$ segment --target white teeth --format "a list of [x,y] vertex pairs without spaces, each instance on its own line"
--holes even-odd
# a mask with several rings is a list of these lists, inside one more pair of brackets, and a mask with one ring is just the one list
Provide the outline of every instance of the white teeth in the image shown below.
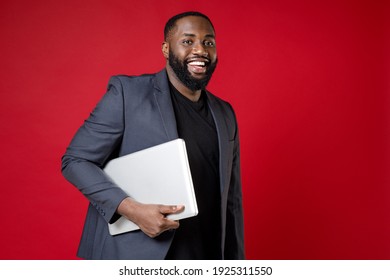
[[197,61],[194,61],[187,63],[192,66],[205,66],[205,62]]

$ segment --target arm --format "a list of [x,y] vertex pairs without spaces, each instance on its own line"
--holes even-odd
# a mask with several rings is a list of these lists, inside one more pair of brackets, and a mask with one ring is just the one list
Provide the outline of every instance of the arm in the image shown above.
[[165,230],[178,227],[178,223],[165,218],[165,215],[182,211],[181,207],[172,208],[167,206],[147,205],[138,203],[130,199],[126,193],[109,179],[101,168],[104,166],[121,143],[125,125],[124,122],[124,108],[122,84],[119,78],[114,77],[110,81],[107,93],[98,104],[89,117],[76,133],[62,159],[62,172],[65,178],[78,188],[97,210],[108,223],[114,222],[122,215],[136,223],[147,234],[152,237],[156,236]]
[[78,188],[97,210],[107,222],[114,222],[119,216],[115,214],[119,203],[128,196],[107,177],[101,168],[104,166],[114,151],[120,144],[124,129],[122,88],[119,79],[111,78],[109,85],[108,90],[89,117],[79,129],[75,135],[67,149],[65,154],[62,159],[62,172],[65,178]]

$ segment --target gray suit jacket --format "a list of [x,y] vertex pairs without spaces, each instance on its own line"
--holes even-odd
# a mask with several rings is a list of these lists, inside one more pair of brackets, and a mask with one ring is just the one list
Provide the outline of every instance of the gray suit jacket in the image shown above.
[[[132,77],[126,76],[115,76],[110,79],[107,92],[73,138],[62,159],[62,174],[87,197],[90,202],[78,253],[80,257],[88,259],[164,259],[174,235],[174,231],[165,232],[156,238],[150,238],[141,231],[135,231],[115,236],[109,235],[107,223],[111,223],[118,219],[117,208],[120,203],[127,195],[106,177],[102,169],[110,159],[178,138],[176,122],[171,99],[166,71],[164,70],[156,74]],[[207,91],[210,109],[216,124],[219,139],[220,157],[220,177],[222,228],[222,239],[221,246],[225,259],[244,259],[243,222],[238,129],[234,113],[230,105]]]

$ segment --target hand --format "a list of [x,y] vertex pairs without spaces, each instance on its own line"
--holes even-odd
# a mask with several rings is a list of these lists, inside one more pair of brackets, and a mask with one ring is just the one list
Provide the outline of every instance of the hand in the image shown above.
[[167,215],[181,212],[184,210],[184,206],[174,206],[151,204],[143,204],[136,201],[130,198],[125,198],[120,204],[118,208],[118,213],[138,225],[143,232],[147,235],[152,238],[156,237],[163,232],[171,229],[175,229],[179,227],[179,222],[166,218]]

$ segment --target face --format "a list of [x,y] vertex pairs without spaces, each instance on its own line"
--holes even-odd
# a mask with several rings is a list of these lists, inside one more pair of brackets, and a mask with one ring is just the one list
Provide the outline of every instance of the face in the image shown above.
[[214,31],[210,23],[204,18],[196,16],[190,16],[180,19],[176,23],[176,27],[167,39],[163,46],[163,51],[165,56],[168,60],[169,65],[182,84],[193,91],[205,88],[212,76],[217,64],[217,57]]

